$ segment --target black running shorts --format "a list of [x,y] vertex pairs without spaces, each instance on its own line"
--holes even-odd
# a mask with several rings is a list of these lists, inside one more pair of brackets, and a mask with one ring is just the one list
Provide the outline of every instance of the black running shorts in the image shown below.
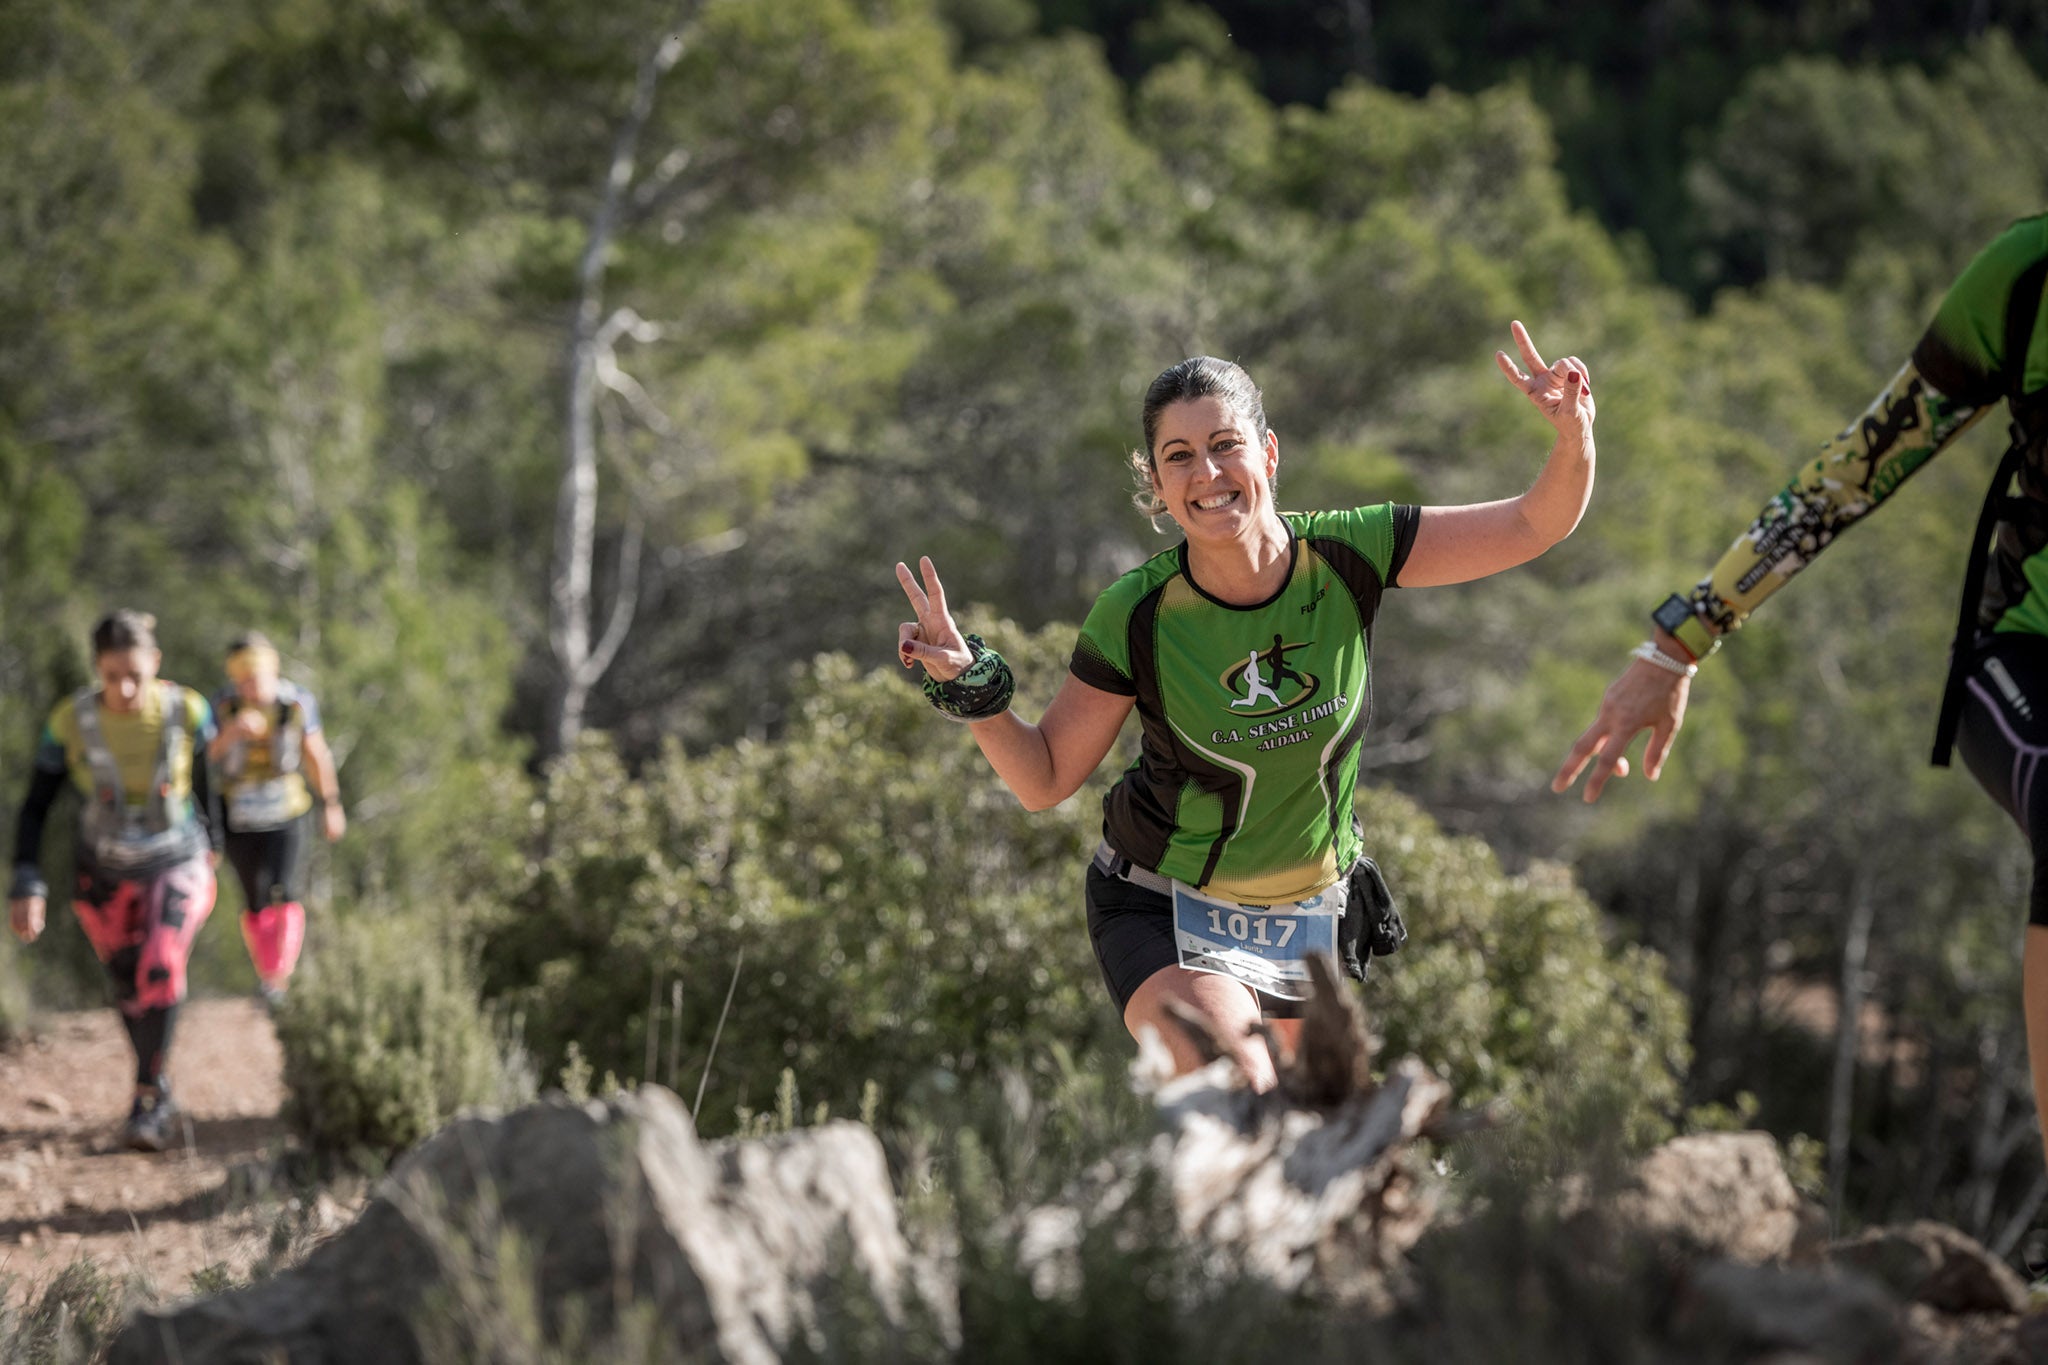
[[[1087,866],[1085,896],[1090,937],[1103,980],[1121,1016],[1140,985],[1159,970],[1181,970],[1173,930],[1170,897],[1106,873],[1092,862]],[[1304,1004],[1254,991],[1263,1016],[1270,1018],[1299,1018]]]

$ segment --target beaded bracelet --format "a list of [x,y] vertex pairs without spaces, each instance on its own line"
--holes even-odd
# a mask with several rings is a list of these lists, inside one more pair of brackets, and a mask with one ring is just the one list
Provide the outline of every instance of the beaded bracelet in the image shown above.
[[1698,663],[1688,663],[1663,652],[1653,641],[1645,640],[1631,652],[1631,657],[1648,662],[1661,669],[1688,678],[1694,677],[1698,670]]

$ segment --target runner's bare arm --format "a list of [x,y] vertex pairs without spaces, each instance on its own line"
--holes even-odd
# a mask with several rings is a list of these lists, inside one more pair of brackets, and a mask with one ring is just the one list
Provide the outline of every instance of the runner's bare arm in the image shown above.
[[341,803],[336,762],[322,732],[315,730],[305,732],[301,744],[302,765],[313,780],[315,793],[321,801],[321,818],[324,837],[330,842],[338,841],[346,831],[346,817]]
[[1106,755],[1135,703],[1133,698],[1105,692],[1069,675],[1036,726],[1027,722],[1013,710],[967,727],[989,762],[1027,809],[1035,811],[1053,807],[1077,791]]
[[206,755],[217,763],[225,760],[236,744],[245,740],[261,739],[267,730],[268,717],[261,708],[243,707],[218,724],[215,732],[206,744]]
[[[1102,761],[1134,704],[1133,698],[1102,691],[1069,675],[1038,723],[1032,725],[1012,710],[968,727],[990,764],[1027,809],[1049,809],[1075,792]],[[949,681],[971,663],[971,652],[947,608],[943,586],[929,557],[919,560],[923,583],[905,564],[897,563],[896,574],[918,618],[899,626],[899,656],[906,668],[921,663],[932,677]]]
[[1525,374],[1504,351],[1495,353],[1498,367],[1555,429],[1558,437],[1532,486],[1519,496],[1487,503],[1422,508],[1413,544],[1399,576],[1404,587],[1452,584],[1484,577],[1533,559],[1567,536],[1579,521],[1590,499],[1595,467],[1594,423],[1596,411],[1586,366],[1574,355],[1547,365],[1519,321],[1510,328],[1529,372]]

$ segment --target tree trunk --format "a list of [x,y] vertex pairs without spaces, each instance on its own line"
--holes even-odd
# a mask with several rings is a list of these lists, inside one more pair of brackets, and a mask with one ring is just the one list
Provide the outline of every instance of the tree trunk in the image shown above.
[[1839,1229],[1845,1197],[1853,1110],[1854,1073],[1861,1040],[1860,1024],[1864,997],[1864,980],[1869,942],[1876,911],[1873,878],[1866,863],[1857,864],[1843,946],[1838,1020],[1830,1092],[1828,1140],[1829,1178],[1829,1213],[1831,1222]]
[[1348,64],[1355,73],[1373,83],[1378,83],[1373,7],[1370,0],[1345,0],[1342,8]]
[[592,641],[594,567],[598,494],[597,384],[604,329],[604,286],[609,251],[619,227],[624,198],[633,181],[639,141],[649,119],[659,82],[682,55],[682,37],[673,33],[662,38],[640,65],[631,105],[617,132],[604,186],[577,269],[577,295],[566,362],[568,384],[563,478],[559,492],[550,595],[550,643],[562,678],[550,746],[555,754],[565,751],[579,736],[590,691],[612,663],[630,625],[637,596],[639,540],[638,526],[629,526],[620,556],[620,571],[603,637]]

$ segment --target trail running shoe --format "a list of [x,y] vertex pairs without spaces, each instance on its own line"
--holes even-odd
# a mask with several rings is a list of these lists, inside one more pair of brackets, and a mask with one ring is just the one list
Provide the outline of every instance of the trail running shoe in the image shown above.
[[123,1131],[124,1145],[133,1150],[159,1153],[166,1150],[170,1139],[170,1120],[176,1111],[167,1085],[160,1083],[154,1094],[137,1095]]

